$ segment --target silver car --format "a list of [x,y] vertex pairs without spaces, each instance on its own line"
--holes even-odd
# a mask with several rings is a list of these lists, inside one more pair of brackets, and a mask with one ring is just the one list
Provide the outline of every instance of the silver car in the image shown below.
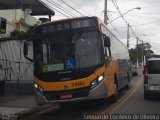
[[150,98],[150,95],[156,93],[160,94],[160,58],[149,58],[146,62],[146,64],[144,68],[144,73],[143,71],[144,75],[144,98],[146,99]]
[[132,65],[131,68],[132,76],[137,76],[138,74],[138,68],[134,65]]

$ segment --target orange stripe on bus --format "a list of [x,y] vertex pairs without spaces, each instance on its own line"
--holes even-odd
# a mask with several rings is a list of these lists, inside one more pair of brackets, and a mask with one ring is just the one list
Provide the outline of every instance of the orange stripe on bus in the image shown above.
[[[69,80],[60,82],[44,82],[36,77],[34,77],[34,79],[35,83],[39,84],[37,85],[43,88],[45,92],[46,91],[54,91],[69,90],[76,89],[80,88],[89,87],[91,83],[91,81],[92,81],[98,77],[99,76],[103,74],[105,70],[105,66],[104,66],[98,70],[93,74],[85,78],[74,80]],[[65,87],[63,86],[67,86],[67,88]],[[54,81],[54,79],[52,80]]]

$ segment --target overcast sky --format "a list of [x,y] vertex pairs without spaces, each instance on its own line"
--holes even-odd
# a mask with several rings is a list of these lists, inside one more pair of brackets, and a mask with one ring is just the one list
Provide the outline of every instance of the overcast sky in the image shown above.
[[[122,14],[132,9],[132,8],[141,7],[141,10],[139,10],[135,9],[124,15],[125,20],[132,26],[134,32],[135,32],[136,36],[140,36],[139,38],[145,42],[146,42],[150,43],[152,47],[151,49],[156,53],[160,53],[160,0],[113,0],[116,1],[117,3],[119,8],[122,13]],[[97,16],[101,18],[103,21],[104,1],[105,0],[62,0],[64,1],[71,6],[84,15],[89,16]],[[112,24],[108,24],[109,29],[123,42],[126,44],[127,30],[127,25],[122,18],[120,18],[112,22]],[[117,10],[112,1],[112,0],[108,0],[108,6],[107,4],[108,14],[108,18],[109,18],[108,22],[113,20],[114,19],[119,16],[119,14]],[[49,0],[50,2],[54,2],[59,5],[60,5],[62,9],[64,9],[77,16],[82,16],[67,6],[60,0]],[[136,43],[136,39],[130,29],[130,47],[135,47]],[[52,17],[52,20],[62,19],[67,17],[55,10],[55,15],[56,16]],[[55,7],[49,3],[50,6],[53,6],[53,8],[55,8],[60,11],[62,11]],[[45,1],[47,0],[43,0],[41,1]]]

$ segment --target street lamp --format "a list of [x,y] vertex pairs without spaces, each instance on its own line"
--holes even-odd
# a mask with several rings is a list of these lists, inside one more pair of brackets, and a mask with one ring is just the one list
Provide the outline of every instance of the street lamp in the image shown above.
[[[138,54],[138,41],[140,36],[145,36],[147,35],[143,34],[141,35],[137,37],[136,36],[137,42],[137,67],[139,67],[139,60],[138,57],[139,59]],[[143,46],[143,42],[142,40],[142,44]],[[142,61],[143,63],[143,59],[142,57]],[[141,40],[140,39],[140,41],[141,41]]]
[[133,8],[119,16],[108,23],[109,24],[117,19],[121,17],[123,17],[123,15],[124,15],[131,11],[135,9],[140,10],[142,8],[140,7],[135,7],[137,8]]

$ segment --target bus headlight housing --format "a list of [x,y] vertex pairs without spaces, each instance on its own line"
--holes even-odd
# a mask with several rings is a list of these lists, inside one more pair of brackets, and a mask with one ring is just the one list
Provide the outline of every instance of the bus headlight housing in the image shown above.
[[102,76],[104,75],[102,75],[98,77],[98,83],[101,83],[102,82],[104,77]]
[[98,85],[97,80],[93,80],[91,83],[91,89],[92,89]]
[[43,94],[44,91],[42,87],[38,86],[35,82],[34,85],[34,86],[37,91],[42,94]]
[[42,87],[39,87],[39,89],[42,93],[44,91]]
[[35,83],[34,82],[34,86],[37,90],[38,89],[38,85]]
[[91,82],[91,89],[92,89],[102,82],[104,78],[104,76],[102,75],[100,76],[96,79]]

